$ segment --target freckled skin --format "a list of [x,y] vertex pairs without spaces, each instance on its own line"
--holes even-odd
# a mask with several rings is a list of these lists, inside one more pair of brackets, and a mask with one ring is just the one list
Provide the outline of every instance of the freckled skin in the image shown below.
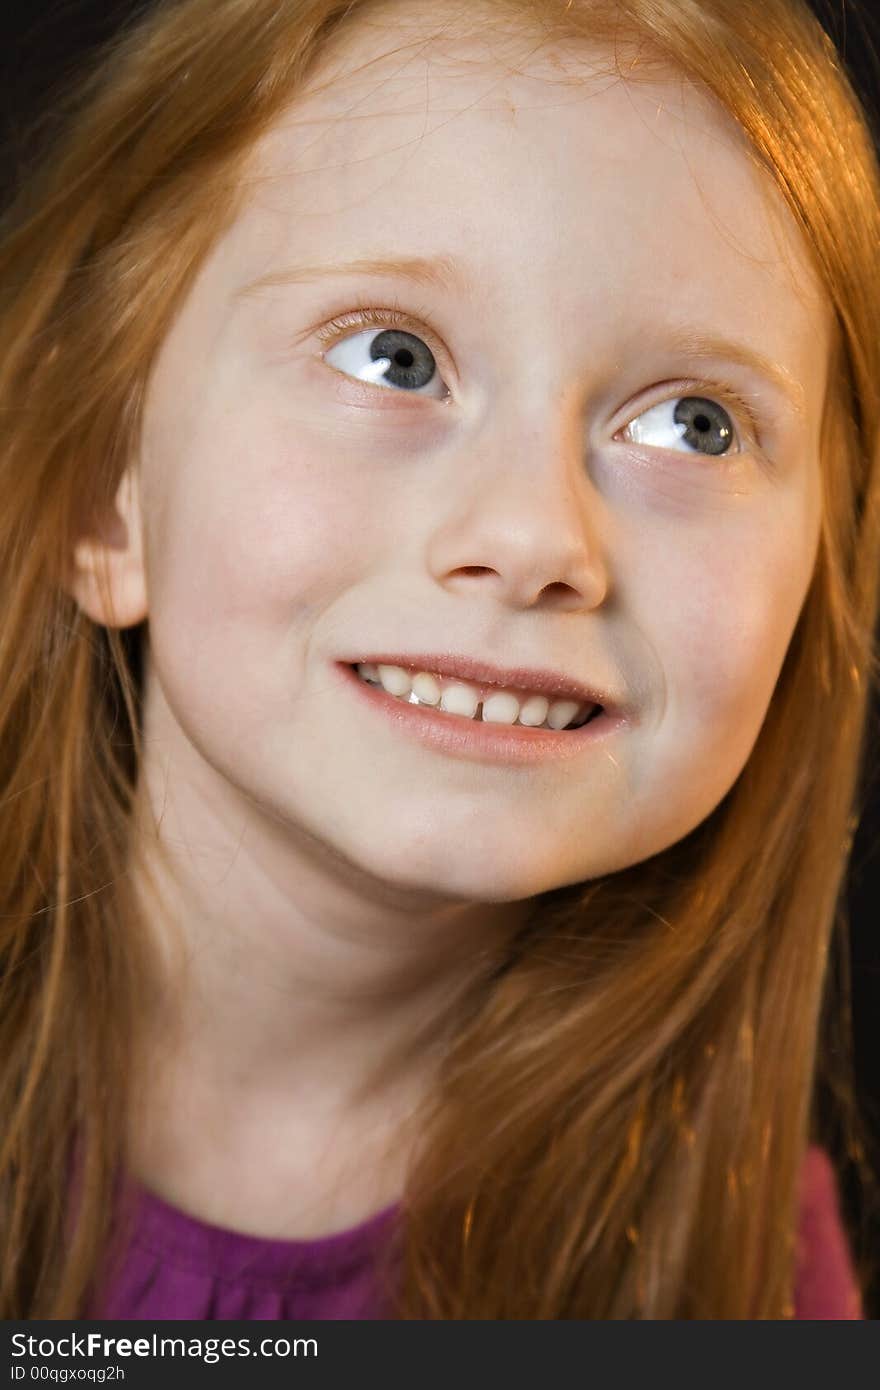
[[[213,949],[202,982],[217,1022],[202,1021],[205,1056],[228,1050],[282,1079],[293,1055],[332,1046],[334,1076],[406,1028],[406,1009],[380,1025],[363,1004],[356,1025],[338,1020],[361,984],[411,979],[412,1019],[472,943],[517,922],[512,903],[649,858],[688,833],[714,809],[738,777],[757,738],[813,572],[820,522],[818,431],[826,374],[829,317],[782,199],[749,161],[731,119],[676,79],[625,85],[605,72],[606,55],[589,47],[534,53],[535,41],[427,40],[439,14],[390,5],[387,22],[347,29],[319,74],[336,80],[298,101],[255,152],[247,206],[204,264],[161,351],[148,389],[140,474],[122,500],[132,546],[110,554],[120,610],[150,625],[144,789],[177,852],[176,916],[194,942],[210,927]],[[547,666],[608,688],[634,708],[634,723],[578,761],[521,768],[450,760],[379,723],[334,677],[329,663],[361,651],[442,649],[445,645],[503,663]],[[327,364],[313,330],[357,303],[403,306],[435,353],[450,400],[363,383]],[[748,421],[730,408],[744,451],[724,458],[621,440],[624,425],[692,377],[711,399],[712,370],[735,383],[760,416],[764,457],[748,444]],[[433,253],[451,254],[472,276],[471,289],[442,292],[395,279],[334,278],[231,298],[254,278],[308,261]],[[766,381],[738,365],[693,363],[669,348],[667,326],[690,324],[746,342],[789,371],[804,391],[799,414]],[[334,999],[334,1032],[303,998],[311,991]],[[296,1047],[286,1029],[298,997]],[[78,595],[101,620],[84,579]]]

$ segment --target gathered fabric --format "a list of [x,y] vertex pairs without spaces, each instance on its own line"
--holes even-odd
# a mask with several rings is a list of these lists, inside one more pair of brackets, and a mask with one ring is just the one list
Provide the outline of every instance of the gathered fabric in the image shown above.
[[[377,1257],[399,1214],[394,1204],[346,1231],[312,1239],[281,1240],[246,1234],[206,1223],[173,1206],[145,1188],[137,1186],[137,1224],[114,1282],[104,1287],[85,1316],[98,1319],[265,1320],[347,1320],[380,1319],[388,1315],[373,1275]],[[795,1318],[804,1320],[863,1319],[862,1301],[841,1216],[835,1171],[826,1150],[811,1145],[804,1159],[796,1263]]]

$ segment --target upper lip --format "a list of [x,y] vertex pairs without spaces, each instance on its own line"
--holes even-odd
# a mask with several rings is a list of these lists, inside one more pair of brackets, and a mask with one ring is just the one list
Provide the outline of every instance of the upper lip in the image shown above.
[[566,698],[580,702],[602,705],[606,712],[614,712],[615,708],[607,695],[596,686],[587,685],[560,672],[548,669],[522,666],[502,667],[468,656],[446,652],[441,654],[403,653],[363,654],[348,664],[356,665],[363,663],[399,666],[481,684],[490,684],[505,688],[519,688],[533,690],[549,697]]

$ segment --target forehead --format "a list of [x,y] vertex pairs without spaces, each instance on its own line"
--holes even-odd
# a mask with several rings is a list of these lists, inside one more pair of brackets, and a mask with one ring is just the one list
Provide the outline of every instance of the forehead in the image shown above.
[[750,335],[806,376],[827,343],[831,315],[805,243],[770,174],[759,167],[738,124],[719,104],[674,72],[639,74],[635,47],[610,49],[584,40],[549,42],[493,19],[492,28],[440,5],[414,15],[406,5],[389,4],[367,12],[339,31],[301,94],[256,147],[249,171],[245,209],[227,249],[256,276],[300,258],[340,261],[388,253],[452,256],[465,274],[473,303],[490,302],[500,284],[514,287],[551,313],[581,321],[585,311],[635,322],[674,303],[683,317],[695,318],[708,307],[724,327]]

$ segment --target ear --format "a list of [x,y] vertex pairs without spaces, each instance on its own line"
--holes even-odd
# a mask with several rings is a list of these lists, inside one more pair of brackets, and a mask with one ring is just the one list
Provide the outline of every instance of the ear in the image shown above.
[[124,629],[138,624],[146,618],[148,609],[143,546],[141,501],[136,470],[131,468],[124,473],[119,485],[111,514],[77,542],[69,571],[67,588],[84,612],[98,625]]

